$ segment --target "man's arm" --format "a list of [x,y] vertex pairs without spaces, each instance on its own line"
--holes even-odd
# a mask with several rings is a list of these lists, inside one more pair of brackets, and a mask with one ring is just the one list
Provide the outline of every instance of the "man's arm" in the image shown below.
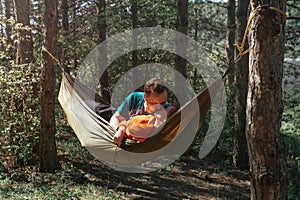
[[121,122],[127,119],[121,115],[120,114],[117,110],[113,115],[110,120],[110,123],[113,128],[117,129],[118,126],[120,122]]
[[119,126],[119,125],[121,122],[126,120],[126,118],[121,115],[120,115],[118,111],[116,111],[113,115],[110,120],[110,123],[113,128],[117,130],[116,134],[114,135],[113,142],[119,146],[121,146],[124,137],[125,129],[126,131],[126,126]]

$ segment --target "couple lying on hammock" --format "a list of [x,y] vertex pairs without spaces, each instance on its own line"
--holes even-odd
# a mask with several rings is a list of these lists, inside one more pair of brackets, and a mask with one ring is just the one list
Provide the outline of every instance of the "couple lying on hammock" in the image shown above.
[[127,139],[143,142],[153,133],[153,131],[166,121],[167,117],[168,117],[178,108],[170,105],[167,101],[167,97],[168,93],[167,89],[160,80],[156,78],[153,78],[144,84],[144,92],[134,92],[130,94],[118,108],[111,118],[110,123],[117,131],[115,135],[113,140],[116,145],[121,146],[123,141]]

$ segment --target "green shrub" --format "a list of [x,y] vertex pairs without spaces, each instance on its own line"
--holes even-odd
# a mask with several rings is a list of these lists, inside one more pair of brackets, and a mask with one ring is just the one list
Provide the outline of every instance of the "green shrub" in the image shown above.
[[27,165],[31,158],[33,150],[37,143],[38,137],[39,117],[38,90],[39,92],[38,83],[38,75],[37,66],[32,64],[20,65],[12,64],[8,66],[0,66],[0,88],[2,92],[0,102],[0,111],[1,109],[0,124],[1,130],[0,135],[3,145],[1,145],[1,150],[4,157],[9,157],[13,162],[7,164],[12,165]]

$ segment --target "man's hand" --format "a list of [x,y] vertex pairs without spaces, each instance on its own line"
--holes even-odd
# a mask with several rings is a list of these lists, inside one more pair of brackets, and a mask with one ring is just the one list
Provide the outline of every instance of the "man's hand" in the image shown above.
[[113,142],[118,146],[120,147],[124,138],[124,136],[126,128],[125,126],[122,126],[118,127],[118,129],[115,135],[114,134]]

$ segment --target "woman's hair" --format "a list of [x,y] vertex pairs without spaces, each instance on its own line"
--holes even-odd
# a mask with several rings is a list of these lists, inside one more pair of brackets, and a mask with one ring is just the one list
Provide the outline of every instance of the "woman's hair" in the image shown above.
[[159,79],[155,77],[146,82],[146,84],[144,86],[144,90],[145,94],[149,95],[150,94],[154,92],[157,92],[159,94],[164,93],[162,92],[167,91],[167,87],[165,87],[163,82]]

